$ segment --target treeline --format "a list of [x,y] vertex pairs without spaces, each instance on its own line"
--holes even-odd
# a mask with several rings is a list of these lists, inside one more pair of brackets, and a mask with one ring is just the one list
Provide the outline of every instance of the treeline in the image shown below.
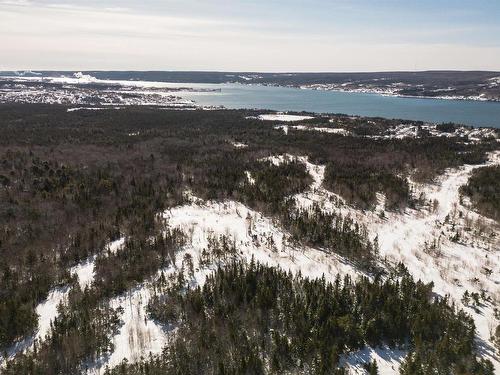
[[500,166],[496,165],[475,169],[466,184],[460,188],[460,193],[470,198],[471,201],[474,208],[484,215],[500,222]]
[[165,324],[173,324],[178,329],[161,355],[147,359],[137,364],[125,363],[106,373],[115,375],[196,374],[280,374],[285,373],[344,374],[345,370],[337,368],[341,357],[369,345],[373,347],[384,344],[394,348],[406,348],[409,352],[400,372],[407,375],[428,373],[451,374],[494,374],[491,362],[477,359],[474,347],[474,323],[470,317],[450,304],[447,298],[439,299],[432,294],[432,285],[414,281],[402,265],[394,275],[386,279],[377,278],[372,281],[364,277],[355,282],[348,276],[330,283],[323,279],[310,280],[278,269],[252,263],[232,262],[208,277],[203,287],[190,288],[182,281],[163,285],[162,292],[150,301],[149,310],[152,317]]
[[412,198],[411,193],[407,179],[393,174],[386,171],[379,171],[359,165],[355,160],[345,163],[338,163],[332,162],[328,163],[325,172],[325,179],[324,183],[326,188],[338,194],[351,203],[363,209],[367,209],[376,205],[377,201],[376,196],[377,191],[385,195],[385,205],[384,209],[391,210],[400,209],[412,203]]
[[270,162],[263,162],[257,163],[249,170],[251,181],[246,178],[241,188],[241,196],[240,200],[252,207],[261,212],[276,214],[281,211],[285,198],[304,191],[308,188],[312,180],[306,170],[304,164],[294,160],[285,161],[279,165],[275,165]]
[[330,252],[338,254],[356,263],[358,267],[365,270],[374,271],[376,264],[376,255],[378,251],[378,246],[377,239],[373,242],[369,239],[367,229],[363,226],[361,226],[349,217],[344,217],[338,213],[334,212],[326,213],[316,204],[309,209],[299,209],[291,207],[288,211],[283,212],[281,219],[284,226],[291,234],[293,239],[297,242],[314,247],[320,248]]
[[130,289],[139,282],[141,282],[161,269],[175,264],[176,253],[183,246],[185,238],[184,233],[177,229],[171,229],[167,227],[148,237],[128,237],[125,242],[122,248],[113,253],[109,252],[104,252],[98,256],[96,260],[94,281],[92,286],[104,297],[108,297],[122,293]]
[[311,183],[311,178],[307,172],[304,164],[293,160],[285,160],[278,165],[267,162],[260,162],[250,168],[250,181],[247,176],[243,183],[238,189],[238,199],[260,212],[264,212],[277,218],[285,229],[291,233],[293,241],[298,244],[322,248],[323,250],[343,256],[349,259],[365,270],[374,270],[376,250],[377,245],[372,243],[365,228],[350,218],[346,218],[337,212],[325,213],[319,206],[315,205],[309,209],[298,208],[292,196],[305,191]]

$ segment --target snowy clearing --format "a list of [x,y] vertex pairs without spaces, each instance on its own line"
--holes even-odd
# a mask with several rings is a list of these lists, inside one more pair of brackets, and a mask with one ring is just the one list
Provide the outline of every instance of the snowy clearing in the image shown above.
[[242,258],[250,261],[253,257],[257,261],[270,266],[277,266],[296,274],[299,270],[305,276],[318,279],[324,275],[329,280],[334,280],[337,274],[350,274],[355,278],[361,273],[341,257],[318,250],[295,245],[291,242],[289,234],[280,228],[270,219],[238,202],[230,201],[223,202],[207,202],[203,204],[195,203],[174,208],[165,212],[164,217],[171,227],[177,227],[189,234],[189,243],[195,250],[200,251],[207,247],[209,238],[224,235],[234,242]]
[[125,237],[122,237],[118,239],[114,241],[113,241],[107,245],[107,250],[114,254],[118,251],[124,246],[125,242]]
[[292,115],[280,113],[275,113],[277,114],[262,114],[258,116],[258,119],[268,121],[276,121],[291,122],[302,121],[312,119],[315,117],[310,116]]
[[47,298],[44,302],[37,306],[36,311],[39,317],[38,327],[38,331],[36,335],[36,340],[44,340],[46,336],[50,331],[52,321],[57,317],[58,313],[57,309],[60,303],[66,302],[65,301],[70,289],[69,287],[60,287],[52,290],[49,294]]
[[348,130],[341,128],[316,127],[312,126],[298,125],[293,126],[289,125],[279,125],[274,127],[274,129],[281,130],[286,134],[288,134],[289,129],[305,131],[314,131],[318,132],[323,133],[337,134],[346,136],[351,134]]
[[193,285],[203,285],[206,276],[212,272],[211,267],[200,269],[198,261],[200,250],[188,245],[176,254],[175,265],[159,270],[156,275],[145,282],[119,296],[112,298],[109,303],[110,307],[121,309],[119,319],[123,322],[118,332],[112,339],[114,350],[110,355],[101,358],[97,361],[86,366],[86,374],[101,375],[105,372],[106,368],[114,368],[126,359],[128,363],[135,363],[148,356],[160,354],[167,343],[169,338],[175,331],[175,327],[167,327],[158,323],[150,318],[147,312],[147,306],[152,296],[156,281],[160,276],[169,277],[182,268],[182,262],[186,253],[191,255],[196,271],[191,283]]

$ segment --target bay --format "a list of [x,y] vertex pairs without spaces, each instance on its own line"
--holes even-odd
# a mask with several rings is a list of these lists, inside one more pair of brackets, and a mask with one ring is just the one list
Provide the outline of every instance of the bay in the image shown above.
[[319,113],[331,113],[415,120],[438,123],[447,122],[476,126],[487,126],[500,128],[500,103],[496,102],[423,98],[394,97],[368,93],[362,93],[314,90],[284,87],[236,84],[176,84],[176,86],[217,89],[217,91],[205,92],[182,92],[178,94],[182,97],[193,100],[198,104],[210,106],[223,106],[230,109],[268,109],[278,111],[305,111]]

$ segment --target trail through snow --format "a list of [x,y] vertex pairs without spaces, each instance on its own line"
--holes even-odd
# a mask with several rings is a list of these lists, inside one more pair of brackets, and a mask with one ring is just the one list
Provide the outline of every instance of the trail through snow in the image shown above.
[[[403,212],[384,212],[385,217],[381,218],[379,214],[384,208],[384,195],[378,193],[379,203],[374,211],[360,211],[349,206],[340,196],[328,191],[322,187],[326,166],[311,164],[306,157],[287,155],[274,155],[266,159],[277,165],[292,160],[302,161],[313,180],[310,189],[293,197],[298,205],[306,209],[317,203],[324,211],[336,211],[344,216],[349,215],[361,224],[366,226],[372,238],[378,237],[381,258],[393,265],[403,261],[415,279],[434,283],[434,291],[442,296],[449,295],[458,305],[463,307],[474,319],[477,331],[477,344],[481,355],[494,363],[496,373],[500,373],[500,364],[493,344],[490,339],[493,331],[499,323],[494,314],[494,309],[500,302],[500,231],[498,223],[484,217],[461,204],[459,190],[467,181],[474,169],[489,165],[500,164],[500,152],[489,154],[489,161],[482,165],[465,165],[459,168],[447,170],[434,184],[427,184],[417,187],[428,202],[436,202],[434,207],[429,207],[418,210],[407,209]],[[492,300],[475,307],[461,305],[461,297],[466,290],[478,293],[485,292]],[[397,374],[400,366],[390,365],[381,358],[377,358],[376,349],[363,351],[363,358],[375,359],[383,365],[387,374],[391,367]],[[452,241],[453,230],[463,231],[463,240],[456,242]],[[436,251],[425,251],[433,243],[434,239],[438,239],[438,247]],[[346,359],[346,363],[355,363],[360,357],[355,355]],[[484,225],[483,234],[470,227]],[[358,371],[356,365],[352,365],[351,371]]]
[[[365,220],[371,232],[378,235],[380,248],[380,255],[393,263],[402,262],[408,267],[413,276],[426,282],[434,282],[434,291],[441,295],[449,295],[459,305],[465,291],[480,293],[484,292],[493,299],[490,303],[485,301],[478,307],[463,306],[474,319],[478,335],[477,342],[483,356],[491,360],[494,364],[496,373],[500,373],[500,364],[493,344],[490,339],[494,329],[499,323],[494,315],[494,307],[500,303],[500,244],[498,224],[472,211],[460,203],[459,188],[466,183],[473,170],[484,165],[466,165],[460,168],[448,170],[436,184],[423,186],[422,191],[428,200],[437,204],[434,210],[430,208],[425,211],[406,210],[405,214],[387,213],[384,220],[373,214]],[[475,238],[472,242],[466,238],[457,242],[452,241],[453,226],[458,230],[463,230],[464,237],[477,220],[486,223],[488,233],[497,233],[496,237],[491,238],[489,242],[483,243]],[[500,164],[500,153],[493,153],[487,165]],[[426,251],[436,238],[437,242],[436,250]],[[446,221],[453,220],[455,224],[446,226]]]

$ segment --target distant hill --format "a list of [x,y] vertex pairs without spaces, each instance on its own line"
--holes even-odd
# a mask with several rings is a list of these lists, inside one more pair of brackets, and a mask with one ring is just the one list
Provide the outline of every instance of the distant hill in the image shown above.
[[[488,71],[435,71],[399,72],[307,73],[275,73],[241,72],[171,71],[85,71],[81,73],[93,76],[99,79],[152,81],[182,83],[231,83],[275,85],[329,90],[382,92],[391,95],[425,97],[453,97],[467,99],[500,101],[500,72]],[[63,71],[13,72],[0,72],[4,76],[35,76],[74,75],[75,71]]]

